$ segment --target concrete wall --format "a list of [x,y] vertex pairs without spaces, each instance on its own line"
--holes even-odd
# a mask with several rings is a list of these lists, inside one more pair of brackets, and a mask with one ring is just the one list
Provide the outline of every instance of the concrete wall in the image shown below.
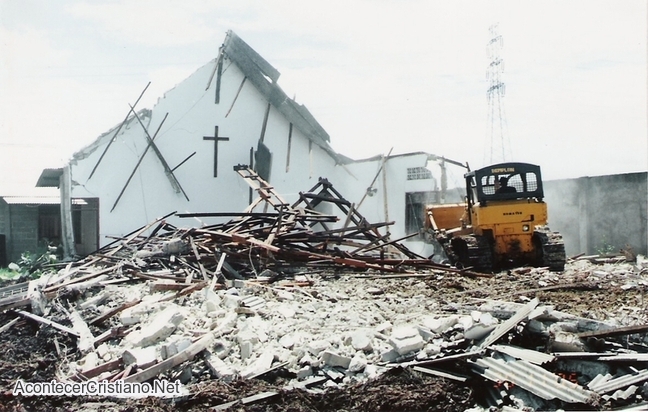
[[552,230],[561,232],[565,242],[567,255],[572,256],[580,253],[597,254],[607,252],[617,252],[628,245],[637,253],[647,254],[648,233],[647,220],[648,187],[647,172],[633,173],[551,181],[545,182],[545,199],[548,204],[549,214],[549,225]]

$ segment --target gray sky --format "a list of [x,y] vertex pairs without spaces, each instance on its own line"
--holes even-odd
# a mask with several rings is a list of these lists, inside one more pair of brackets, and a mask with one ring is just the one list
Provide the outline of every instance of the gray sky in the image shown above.
[[228,29],[233,30],[282,73],[278,85],[307,107],[330,135],[332,148],[355,159],[389,152],[427,151],[479,167],[489,164],[490,125],[488,121],[487,80],[489,26],[498,23],[503,42],[506,135],[514,160],[540,164],[547,180],[648,170],[647,63],[648,3],[644,0],[475,1],[393,0],[262,1],[240,0],[132,0],[96,1],[0,0],[0,195],[22,193],[33,186],[43,167],[59,167],[76,151],[121,121],[148,81],[152,83],[137,108],[152,108],[158,97],[215,57]]

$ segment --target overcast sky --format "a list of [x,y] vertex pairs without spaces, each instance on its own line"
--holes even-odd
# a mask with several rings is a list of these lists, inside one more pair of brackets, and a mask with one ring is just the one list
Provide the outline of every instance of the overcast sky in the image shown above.
[[121,121],[148,82],[152,83],[137,108],[153,107],[158,97],[215,57],[227,31],[231,29],[282,73],[278,85],[307,107],[330,135],[334,150],[356,159],[380,154],[425,151],[480,167],[490,163],[490,128],[487,89],[489,26],[497,23],[503,42],[505,96],[503,117],[507,125],[504,142],[512,153],[510,160],[541,164],[546,180],[641,171],[648,170],[647,67],[647,0],[470,1],[398,0],[257,1],[239,0],[130,0],[100,1],[0,0],[0,195],[20,193],[33,186],[43,167],[60,167],[72,154]]

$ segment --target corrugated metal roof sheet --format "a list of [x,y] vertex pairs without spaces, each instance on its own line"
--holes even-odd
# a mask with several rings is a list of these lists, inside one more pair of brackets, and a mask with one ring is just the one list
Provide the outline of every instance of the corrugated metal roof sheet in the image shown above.
[[598,361],[625,361],[640,362],[644,362],[648,361],[648,353],[622,353],[620,354],[612,354],[598,357]]
[[501,382],[508,381],[546,400],[559,399],[566,402],[591,404],[598,400],[599,396],[595,393],[556,375],[538,366],[522,360],[508,361],[492,358],[481,358],[473,362],[473,368],[476,373],[494,382]]
[[492,345],[490,348],[497,351],[518,359],[524,360],[531,363],[539,365],[553,361],[556,358],[553,355],[532,350],[514,346],[510,345]]
[[44,197],[34,196],[7,196],[3,198],[7,204],[22,204],[27,205],[50,204],[60,204],[60,198],[58,197],[42,196]]
[[646,381],[648,381],[648,369],[644,369],[636,374],[629,374],[610,379],[604,379],[608,377],[607,375],[602,379],[598,379],[600,375],[593,379],[588,385],[591,390],[600,394],[604,394],[636,384]]

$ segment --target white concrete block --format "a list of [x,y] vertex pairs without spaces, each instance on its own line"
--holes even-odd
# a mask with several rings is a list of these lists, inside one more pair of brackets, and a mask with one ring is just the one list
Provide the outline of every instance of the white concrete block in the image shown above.
[[398,339],[392,338],[388,341],[396,351],[400,355],[404,355],[408,353],[413,351],[417,351],[424,347],[425,343],[420,335],[418,333],[414,336],[402,339]]
[[458,319],[457,325],[454,326],[458,328],[461,330],[466,330],[472,327],[475,323],[471,315],[466,315],[464,316],[460,316]]
[[351,338],[351,344],[355,350],[366,351],[372,351],[372,339],[369,337],[367,332],[362,330],[352,332]]
[[422,326],[418,326],[417,329],[424,341],[428,341],[435,338],[438,335],[430,330]]
[[233,369],[217,356],[214,355],[208,351],[206,351],[204,359],[207,366],[210,371],[215,377],[223,380],[227,382],[232,381],[236,377],[236,373]]
[[425,346],[424,350],[426,355],[429,357],[439,354],[441,352],[441,348],[438,344],[430,343]]
[[401,340],[417,336],[421,337],[420,336],[417,328],[409,325],[402,325],[394,328],[391,335],[393,339]]
[[287,349],[292,349],[295,344],[295,341],[292,335],[288,334],[283,336],[279,339],[279,344],[283,347]]
[[457,316],[453,315],[448,317],[440,318],[426,317],[423,321],[421,325],[436,333],[440,333],[444,332],[452,327],[456,324],[458,320]]
[[313,369],[309,366],[311,365],[306,365],[298,370],[296,374],[297,379],[304,379],[313,375]]
[[239,307],[241,299],[241,297],[237,295],[231,294],[224,294],[222,302],[223,306],[230,308],[235,308]]
[[367,365],[367,359],[363,356],[359,354],[355,354],[351,360],[348,369],[350,372],[357,373],[363,371]]
[[367,364],[364,370],[364,374],[367,378],[372,379],[378,376],[378,367],[372,364]]
[[96,352],[89,352],[84,358],[82,362],[83,366],[82,367],[82,372],[85,372],[94,368],[98,365],[99,358]]
[[184,338],[175,342],[175,345],[178,353],[183,351],[189,347],[193,343],[191,339],[189,338]]
[[392,362],[394,361],[400,356],[398,352],[394,349],[389,349],[384,351],[380,354],[382,362]]
[[274,354],[271,352],[265,352],[247,368],[241,372],[241,376],[245,378],[256,375],[263,372],[267,371],[271,366],[274,359]]
[[129,365],[133,364],[140,368],[144,368],[155,363],[157,358],[157,352],[155,346],[151,346],[144,348],[136,348],[125,350],[122,355],[122,358],[125,365]]
[[465,338],[471,340],[480,340],[487,336],[494,328],[495,330],[495,325],[484,325],[480,323],[474,325],[468,329],[463,333]]
[[286,304],[283,304],[276,308],[276,312],[282,316],[287,319],[292,319],[295,317],[296,313],[294,309]]
[[338,354],[329,350],[327,350],[322,353],[322,360],[326,365],[334,367],[341,367],[346,369],[350,366],[351,358],[344,356]]
[[311,341],[307,346],[307,350],[313,355],[317,356],[322,352],[330,347],[330,344],[328,340],[318,340],[314,341]]
[[239,343],[240,353],[241,359],[244,360],[249,359],[253,352],[253,343],[250,341],[244,341]]
[[109,355],[109,349],[107,344],[105,343],[103,343],[99,345],[96,350],[98,356],[103,359],[108,355]]
[[376,326],[375,331],[382,334],[389,333],[391,332],[393,326],[391,322],[387,321],[385,321]]
[[246,342],[259,343],[259,339],[257,333],[250,329],[250,328],[246,328],[241,330],[236,334],[236,339],[239,344]]

